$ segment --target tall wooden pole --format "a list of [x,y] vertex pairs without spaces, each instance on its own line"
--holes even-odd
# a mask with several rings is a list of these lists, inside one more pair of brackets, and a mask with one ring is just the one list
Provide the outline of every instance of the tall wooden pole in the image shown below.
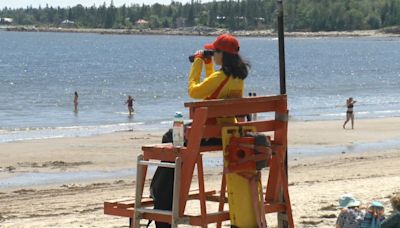
[[277,0],[278,6],[278,32],[279,52],[279,57],[280,77],[280,94],[286,94],[286,83],[285,62],[285,57],[284,36],[284,21],[283,4],[283,0]]
[[[286,81],[285,62],[285,58],[284,35],[284,19],[283,0],[277,0],[278,14],[278,32],[279,54],[279,66],[280,72],[279,70],[280,76],[280,93],[281,95],[286,94]],[[278,213],[278,227],[281,228],[287,228],[288,226],[287,214]],[[288,152],[286,148],[285,163],[286,175],[288,178]],[[280,195],[283,201],[283,193],[282,188]],[[287,117],[285,121],[288,121],[288,117]]]

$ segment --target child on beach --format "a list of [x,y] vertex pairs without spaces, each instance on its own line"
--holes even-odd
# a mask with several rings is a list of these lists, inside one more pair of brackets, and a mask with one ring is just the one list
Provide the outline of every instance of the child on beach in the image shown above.
[[385,218],[384,215],[384,207],[381,203],[377,201],[373,201],[368,208],[367,212],[365,215],[364,219],[360,225],[360,228],[381,228],[381,224]]
[[339,207],[341,211],[336,222],[336,228],[359,228],[359,226],[363,220],[364,218],[364,213],[359,207],[361,203],[355,198],[350,194],[343,194],[339,199]]
[[129,94],[128,99],[125,103],[125,104],[129,104],[128,105],[129,116],[131,116],[134,111],[133,106],[133,102],[134,100]]

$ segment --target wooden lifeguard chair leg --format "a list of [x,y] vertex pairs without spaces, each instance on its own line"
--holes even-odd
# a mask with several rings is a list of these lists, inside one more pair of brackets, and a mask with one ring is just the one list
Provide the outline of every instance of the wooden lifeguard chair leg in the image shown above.
[[181,178],[182,182],[181,183],[179,214],[182,217],[184,213],[193,175],[195,165],[197,160],[200,153],[200,144],[203,134],[203,128],[207,118],[208,110],[207,108],[200,108],[195,111],[190,135],[188,139],[187,153],[182,154],[183,161],[182,166],[183,171]]
[[279,151],[274,151],[274,154],[270,162],[270,168],[267,181],[267,185],[265,197],[265,201],[268,203],[278,203],[277,201],[279,197],[279,191],[278,187],[280,179],[279,171],[277,153],[278,155]]
[[199,199],[201,211],[201,219],[203,226],[201,227],[207,227],[206,220],[207,213],[206,206],[206,202],[205,187],[204,182],[203,163],[202,156],[201,153],[198,157],[197,164],[198,182],[199,186]]
[[[220,212],[224,210],[224,208],[226,196],[225,197],[226,191],[226,182],[225,169],[223,172],[221,184],[220,195],[219,205],[218,212]],[[222,227],[222,223],[220,220],[217,224],[217,228],[221,228]]]
[[135,206],[134,223],[134,227],[140,227],[140,220],[142,216],[140,213],[137,213],[137,209],[141,208],[141,206],[142,196],[144,183],[142,183],[143,181],[143,172],[144,166],[139,163],[142,161],[143,161],[143,155],[139,155],[137,158],[136,183]]
[[294,223],[292,215],[291,205],[288,187],[288,181],[286,168],[284,164],[286,159],[286,153],[281,153],[280,160],[282,161],[282,165],[280,167],[280,180],[279,184],[280,188],[280,198],[283,202],[284,200],[286,210],[285,213],[282,213],[278,214],[278,227],[280,228],[284,228],[288,227],[290,228],[294,228]]
[[255,210],[257,221],[258,227],[263,228],[263,227],[267,227],[267,223],[265,217],[265,209],[262,188],[260,191],[259,187],[263,188],[262,187],[261,178],[261,173],[259,170],[258,173],[249,179],[250,182],[253,195],[253,206]]
[[265,199],[266,203],[285,203],[285,213],[279,212],[277,216],[278,222],[278,228],[286,228],[288,227],[293,228],[294,224],[293,220],[290,200],[288,188],[288,181],[286,171],[284,164],[284,153],[281,151],[276,151],[276,155],[274,155],[272,159],[268,181],[268,185],[266,190]]
[[174,183],[173,197],[172,212],[172,219],[171,226],[172,228],[176,228],[178,227],[179,217],[179,200],[180,196],[181,178],[181,173],[182,165],[181,158],[179,157],[177,157],[175,161]]

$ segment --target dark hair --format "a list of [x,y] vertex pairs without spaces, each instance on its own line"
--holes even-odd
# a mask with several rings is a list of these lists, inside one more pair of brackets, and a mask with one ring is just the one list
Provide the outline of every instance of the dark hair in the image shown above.
[[251,91],[250,93],[249,91],[248,96],[250,96],[251,98],[252,94]]
[[248,73],[248,69],[250,66],[250,64],[242,60],[242,59],[239,55],[223,52],[222,61],[222,66],[221,70],[228,76],[232,76],[234,78],[238,78],[243,80],[247,77]]
[[254,96],[257,96],[256,93],[251,94]]

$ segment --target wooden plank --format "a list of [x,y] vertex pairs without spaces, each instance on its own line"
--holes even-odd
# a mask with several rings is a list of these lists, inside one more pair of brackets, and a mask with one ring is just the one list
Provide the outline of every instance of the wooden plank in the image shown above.
[[222,146],[202,146],[204,147],[200,147],[200,152],[211,152],[218,151],[222,151]]
[[189,108],[198,107],[206,107],[219,106],[236,104],[240,104],[251,103],[251,104],[258,103],[266,103],[276,101],[283,101],[283,102],[287,100],[287,96],[285,95],[272,95],[274,96],[269,96],[249,97],[243,98],[223,99],[217,99],[209,100],[194,102],[188,102],[184,103],[184,106]]
[[180,198],[179,215],[183,215],[184,213],[192,180],[195,165],[198,158],[200,154],[200,145],[203,133],[203,127],[206,121],[208,113],[208,108],[198,108],[194,114],[195,118],[192,124],[193,130],[188,140],[188,146],[187,144],[188,153],[183,153],[182,156],[183,160],[182,169],[185,172],[182,172],[181,181]]
[[[229,211],[221,211],[223,212],[208,213],[207,215],[206,224],[215,223],[229,220]],[[202,222],[201,216],[188,216],[190,225],[199,226],[205,225]]]
[[169,143],[164,143],[166,144],[158,144],[146,145],[142,146],[142,150],[145,151],[157,151],[165,153],[171,153],[178,154],[184,152],[186,149],[186,147],[180,147],[178,148],[171,145],[173,144]]
[[192,105],[187,105],[189,108],[189,115],[192,120],[195,110],[201,107],[207,107],[211,111],[208,116],[208,118],[223,117],[245,116],[251,113],[276,112],[285,112],[287,109],[287,99],[269,99],[263,100],[263,98],[257,98],[246,98],[222,100],[213,100],[200,102],[196,102]]
[[[280,121],[272,120],[258,120],[260,121],[242,122],[233,124],[225,125],[205,125],[203,128],[203,138],[221,138],[221,131],[222,127],[231,126],[237,126],[241,127],[250,126],[254,126],[257,130],[257,132],[270,132],[282,128],[284,123]],[[188,135],[189,135],[192,130],[191,127],[187,127]]]
[[134,198],[132,197],[128,197],[130,198],[123,198],[112,200],[106,201],[103,203],[112,204],[128,201],[134,201]]
[[[126,217],[131,217],[126,215],[132,215],[133,218],[134,204],[135,200],[132,198],[124,198],[119,200],[121,200],[122,201],[114,200],[104,202],[104,214],[117,216]],[[199,198],[199,194],[198,190],[191,190],[188,200],[198,199]],[[145,199],[147,200],[142,201],[142,206],[146,207],[151,206],[154,204],[153,199],[149,198]],[[205,192],[205,194],[207,197],[217,193],[214,189],[209,191]]]
[[286,211],[286,207],[285,204],[279,203],[273,203],[271,204],[265,204],[265,212],[268,213],[284,212]]
[[171,223],[172,219],[172,217],[171,215],[167,215],[152,213],[143,213],[142,215],[142,219],[153,220],[155,221],[167,223]]
[[143,166],[154,166],[168,168],[175,168],[175,164],[174,163],[160,162],[144,161],[146,160],[142,161],[139,161],[138,163]]
[[117,216],[124,217],[133,218],[134,216],[134,208],[124,208],[122,209],[114,207],[104,207],[104,214]]
[[270,103],[265,103],[253,104],[249,103],[245,104],[238,104],[222,106],[214,106],[209,108],[209,113],[207,117],[209,118],[226,117],[232,117],[250,114],[252,113],[273,112],[283,111],[286,109],[286,105],[282,104],[280,104],[277,102],[272,102]]

